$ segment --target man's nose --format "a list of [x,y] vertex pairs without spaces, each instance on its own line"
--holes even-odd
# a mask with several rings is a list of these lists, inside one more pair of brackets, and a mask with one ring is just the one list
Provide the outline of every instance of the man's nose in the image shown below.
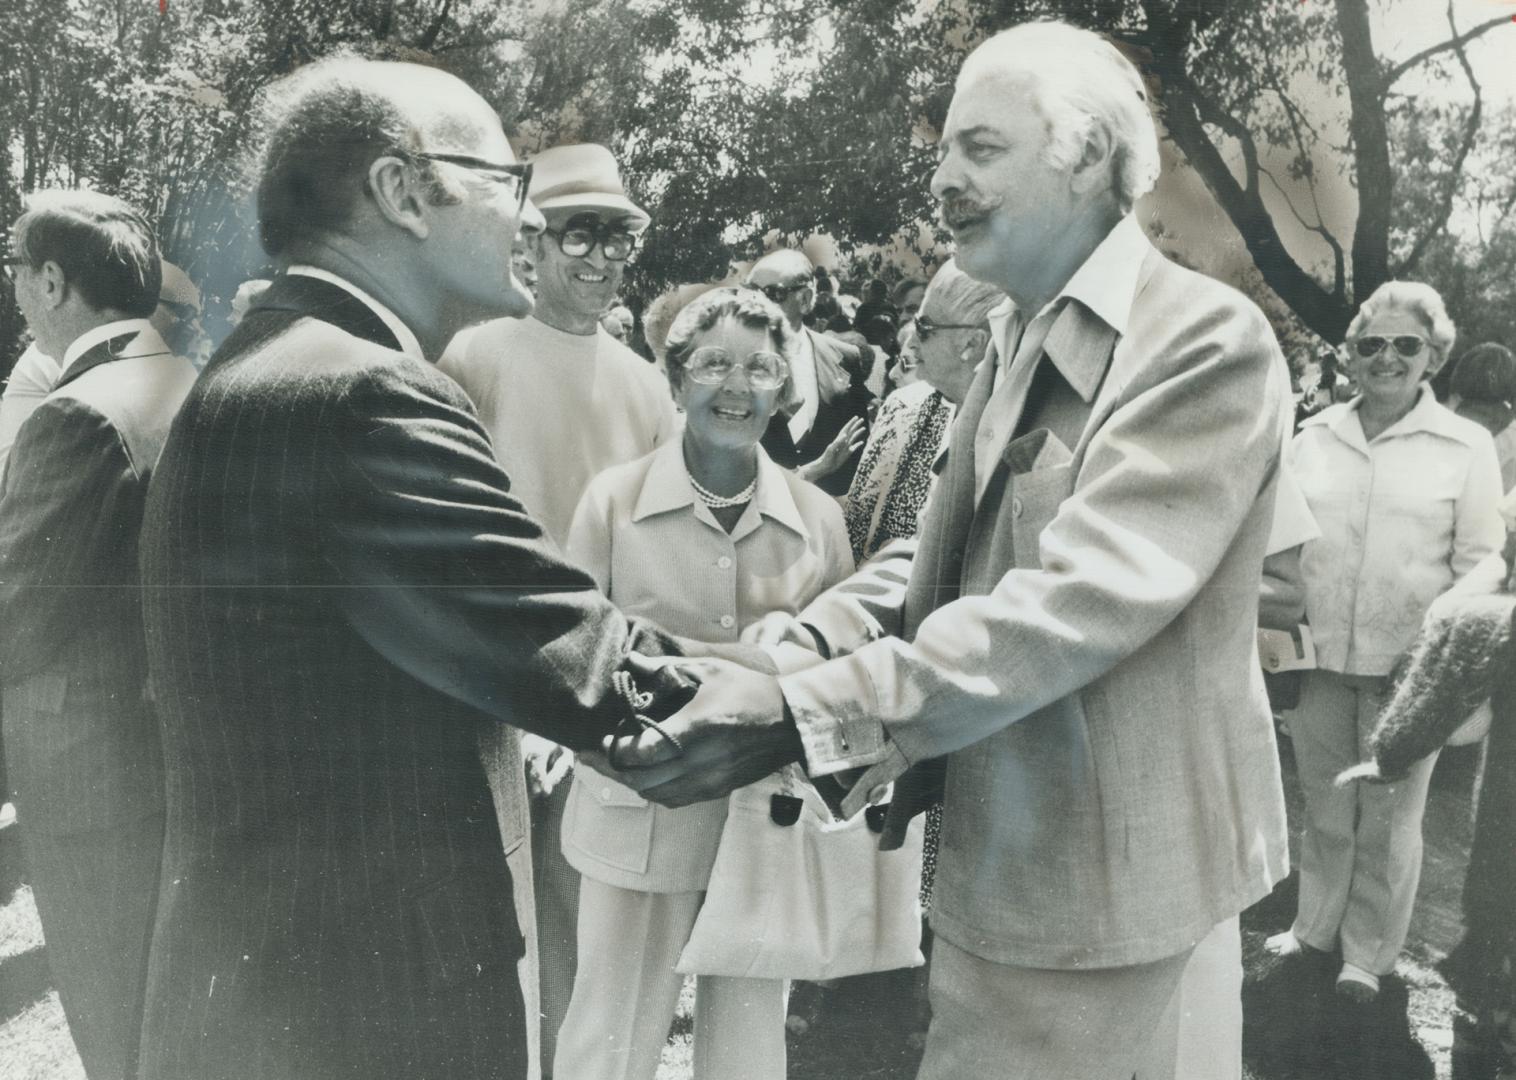
[[609,261],[604,252],[604,241],[598,238],[582,258],[598,269],[603,269],[607,267]]
[[523,206],[519,219],[518,231],[523,237],[536,235],[542,233],[545,229],[545,219],[529,198]]
[[930,189],[933,196],[942,202],[959,195],[962,191],[963,183],[956,155],[950,150],[940,160],[931,178]]

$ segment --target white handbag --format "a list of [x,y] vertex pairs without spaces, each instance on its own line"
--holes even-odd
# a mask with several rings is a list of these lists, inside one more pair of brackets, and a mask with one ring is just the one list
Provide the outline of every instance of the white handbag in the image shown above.
[[[913,819],[901,850],[881,852],[866,811],[846,821],[835,821],[818,793],[809,785],[782,772],[732,794],[707,894],[676,968],[680,973],[755,978],[821,980],[922,965],[920,890],[924,816]],[[873,817],[882,825],[882,807],[875,807]]]

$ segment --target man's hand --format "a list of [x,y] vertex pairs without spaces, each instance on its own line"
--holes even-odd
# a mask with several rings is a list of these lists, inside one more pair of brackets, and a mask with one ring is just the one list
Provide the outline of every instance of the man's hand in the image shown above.
[[521,751],[529,794],[533,797],[544,797],[552,793],[556,786],[570,774],[574,763],[574,755],[570,750],[540,736],[525,732],[521,738]]
[[654,730],[644,730],[638,736],[607,737],[603,754],[582,753],[579,759],[657,803],[675,807],[720,798],[802,757],[803,752],[798,732],[786,714],[783,698],[775,678],[723,660],[705,659],[678,665],[682,675],[699,685],[694,698],[658,725],[682,747],[682,753]]
[[746,644],[771,647],[787,643],[797,645],[811,652],[822,653],[818,642],[812,631],[799,621],[795,616],[782,611],[772,611],[748,626],[741,634],[741,641]]
[[809,482],[815,482],[834,473],[855,453],[866,443],[867,434],[864,422],[860,417],[854,416],[847,421],[832,441],[817,458],[799,468],[800,475]]

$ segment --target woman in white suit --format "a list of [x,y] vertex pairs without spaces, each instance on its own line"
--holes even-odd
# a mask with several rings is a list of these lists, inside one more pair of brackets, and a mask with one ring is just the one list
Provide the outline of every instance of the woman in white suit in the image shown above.
[[[686,416],[684,436],[637,461],[605,471],[592,482],[578,507],[566,552],[594,575],[602,590],[625,612],[649,617],[676,634],[707,641],[737,642],[742,629],[772,610],[793,613],[854,570],[849,541],[838,504],[824,492],[774,464],[758,444],[778,403],[791,388],[788,361],[792,340],[781,309],[757,292],[722,288],[699,297],[680,313],[669,331],[666,360],[671,387]],[[563,854],[583,876],[578,928],[579,961],[571,1002],[559,1039],[554,1075],[575,1080],[653,1080],[684,980],[674,971],[707,889],[728,807],[724,799],[673,810],[652,804],[612,780],[581,770],[573,782],[562,835]],[[784,981],[701,976],[697,981],[694,1073],[703,1080],[782,1080],[785,1072]]]

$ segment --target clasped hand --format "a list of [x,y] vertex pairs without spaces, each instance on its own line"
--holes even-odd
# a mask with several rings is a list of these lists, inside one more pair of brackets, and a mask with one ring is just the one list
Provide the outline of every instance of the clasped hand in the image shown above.
[[673,808],[722,797],[773,772],[803,755],[798,732],[787,714],[776,678],[720,659],[642,658],[633,653],[626,664],[641,684],[657,668],[674,663],[681,675],[698,686],[695,695],[678,711],[658,723],[666,737],[649,728],[634,735],[608,736],[599,752],[581,752],[578,760],[651,800]]

